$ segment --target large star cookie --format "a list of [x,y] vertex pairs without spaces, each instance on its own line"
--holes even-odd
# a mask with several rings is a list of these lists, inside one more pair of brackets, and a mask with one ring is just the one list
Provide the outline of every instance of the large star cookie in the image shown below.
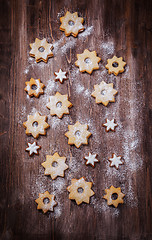
[[67,189],[70,193],[69,195],[69,199],[74,200],[76,201],[77,205],[81,204],[82,202],[89,203],[90,199],[90,197],[94,195],[94,193],[91,188],[92,186],[92,182],[86,182],[84,178],[84,177],[79,178],[81,179],[72,179],[71,181],[71,185],[67,187]]
[[86,129],[88,129],[88,125],[86,124],[83,125],[81,124],[77,121],[74,125],[68,125],[68,127],[69,131],[65,133],[65,136],[68,137],[68,144],[73,145],[74,145],[78,148],[83,144],[88,144],[88,139],[91,135],[91,133]]

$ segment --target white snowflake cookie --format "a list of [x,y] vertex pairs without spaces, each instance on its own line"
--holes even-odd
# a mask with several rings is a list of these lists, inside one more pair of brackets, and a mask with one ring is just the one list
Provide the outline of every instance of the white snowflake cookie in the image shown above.
[[67,76],[67,72],[63,72],[60,68],[59,71],[60,72],[55,72],[54,75],[56,76],[55,81],[58,81],[59,79],[60,83],[63,83],[63,81],[68,79]]
[[110,167],[114,167],[113,166],[118,170],[119,165],[122,165],[123,163],[121,160],[122,156],[118,156],[118,157],[114,154],[112,154],[112,158],[107,159],[110,161]]
[[39,153],[38,154],[38,149],[39,149],[42,147],[36,144],[38,143],[34,142],[32,144],[30,143],[26,143],[28,144],[28,148],[27,146],[26,151],[28,151],[30,156],[32,156],[34,154],[38,155]]
[[110,120],[106,119],[106,123],[103,124],[104,127],[106,127],[106,132],[109,132],[111,129],[111,131],[115,131],[115,127],[116,127],[119,125],[114,122],[115,120],[114,119]]
[[88,165],[92,165],[90,166],[95,167],[95,163],[100,161],[97,159],[97,154],[91,154],[89,151],[89,155],[84,157],[84,158],[86,161],[87,162],[84,164]]

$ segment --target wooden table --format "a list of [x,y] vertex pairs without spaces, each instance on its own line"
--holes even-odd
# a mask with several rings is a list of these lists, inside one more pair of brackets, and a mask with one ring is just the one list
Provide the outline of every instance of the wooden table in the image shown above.
[[[1,34],[0,45],[1,54],[0,123],[0,141],[1,155],[0,178],[1,182],[0,203],[0,221],[1,239],[27,240],[32,239],[84,240],[88,239],[106,240],[152,240],[152,197],[151,193],[152,179],[152,146],[150,149],[151,133],[150,120],[151,116],[152,104],[150,97],[152,60],[152,1],[106,0],[99,1],[87,0],[60,1],[26,0],[2,0],[0,11]],[[39,156],[29,157],[25,150],[28,142],[33,142],[33,138],[26,135],[22,124],[27,118],[27,114],[32,114],[37,110],[43,115],[47,115],[50,126],[46,136],[41,136],[37,141],[41,148]],[[90,204],[83,203],[78,207],[75,202],[68,199],[68,194],[66,187],[70,185],[72,178],[78,178],[85,176],[87,181],[92,181],[95,194],[90,200]],[[85,31],[79,34],[78,38],[66,37],[64,33],[59,30],[60,23],[59,19],[68,9],[71,13],[77,11],[85,20]],[[53,154],[57,151],[62,156],[66,156],[69,168],[65,173],[65,177],[54,180],[44,175],[44,169],[41,165],[45,160],[47,154]],[[68,129],[68,124],[73,124],[78,120],[83,124],[87,123],[92,134],[88,145],[83,145],[78,149],[74,146],[69,146],[64,134]],[[73,106],[70,110],[70,115],[65,115],[61,120],[56,116],[50,116],[46,104],[50,95],[54,95],[57,90],[63,94],[68,94]],[[94,84],[99,84],[102,80],[114,83],[114,87],[118,92],[115,103],[110,103],[107,108],[101,104],[97,105],[91,95]],[[36,63],[34,58],[29,57],[29,43],[33,43],[36,37],[41,39],[46,37],[48,41],[54,45],[54,57],[49,59],[47,64],[43,62]],[[102,60],[99,64],[100,68],[90,75],[86,73],[80,73],[75,64],[77,53],[82,53],[84,49],[95,50]],[[58,204],[53,211],[45,214],[37,210],[35,200],[39,193],[47,190],[55,194]],[[105,188],[109,188],[112,185],[121,188],[125,194],[124,203],[115,208],[107,205],[103,197]],[[25,84],[31,77],[40,79],[46,85],[44,95],[38,98],[29,98],[24,90]],[[109,75],[105,67],[108,59],[114,56],[122,57],[127,63],[124,73],[117,76]],[[112,156],[112,152],[123,156],[124,164],[117,169],[109,167],[108,158]],[[97,153],[100,161],[94,169],[90,166],[86,166],[83,157],[89,153]],[[115,132],[107,133],[102,125],[106,118],[110,119],[115,118],[118,125]],[[54,72],[60,69],[68,72],[68,79],[62,84],[54,81]]]

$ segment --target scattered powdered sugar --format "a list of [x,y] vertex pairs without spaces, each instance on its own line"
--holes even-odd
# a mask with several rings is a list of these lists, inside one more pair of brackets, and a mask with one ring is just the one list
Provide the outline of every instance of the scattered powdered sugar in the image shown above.
[[110,42],[109,40],[108,42],[104,43],[106,42],[102,42],[100,45],[100,47],[104,55],[113,54],[115,49],[114,47],[114,43],[112,41]]
[[[77,38],[75,38],[72,36],[71,35],[68,39],[64,34],[63,36],[60,40],[56,41],[53,45],[54,48],[53,53],[56,55],[58,52],[59,50],[59,53],[63,55],[64,54],[66,53],[68,49],[73,48],[74,48],[77,43]],[[85,31],[79,34],[79,38],[81,41],[81,39],[86,37],[90,35],[91,34],[93,30],[93,26],[89,26],[91,27],[88,27],[84,30]]]
[[[122,103],[119,95],[115,97],[116,99],[116,103],[110,103],[108,108],[101,106],[98,117],[101,121],[101,127],[97,126],[97,122],[92,113],[85,115],[83,113],[83,109],[87,107],[89,112],[90,110],[88,104],[90,100],[94,101],[90,94],[94,91],[93,87],[82,82],[81,82],[79,77],[82,73],[73,64],[69,72],[69,81],[74,95],[79,99],[82,95],[82,105],[76,113],[76,121],[78,121],[82,124],[88,124],[89,128],[88,131],[92,133],[92,146],[88,145],[87,148],[92,148],[93,152],[98,154],[101,147],[101,153],[105,154],[106,157],[101,159],[101,168],[97,171],[104,176],[102,184],[106,188],[113,184],[116,188],[115,182],[121,182],[120,186],[122,190],[126,195],[124,199],[125,203],[132,207],[136,207],[138,204],[138,200],[135,192],[134,181],[129,175],[132,175],[142,167],[143,161],[140,154],[141,140],[139,137],[138,128],[141,124],[142,119],[138,121],[142,105],[137,98],[135,79],[132,76],[130,72],[131,70],[129,66],[126,66],[125,71],[121,77],[121,81],[126,81],[127,78],[132,80],[132,94],[135,98],[129,99],[133,96],[124,95],[123,98],[127,104],[125,120],[130,119],[130,126],[124,126],[125,122],[121,121],[118,110]],[[51,178],[45,178],[43,168],[39,168],[39,174],[32,177],[31,192],[33,198],[37,197],[39,192],[43,193],[47,190],[56,196],[55,200],[59,203],[54,209],[54,215],[56,218],[61,216],[63,207],[62,198],[62,194],[66,189],[68,180],[69,182],[73,178],[77,178],[80,172],[84,169],[86,180],[94,182],[94,178],[92,172],[86,170],[88,169],[83,162],[83,158],[85,151],[85,147],[84,150],[80,149],[75,150],[77,156],[67,156],[67,163],[69,167],[66,171],[66,177],[62,178],[58,177],[54,182]],[[31,109],[27,114],[26,105],[18,109],[18,123],[21,124],[26,120],[28,114],[33,114],[38,111],[42,116],[41,112],[46,111],[48,117],[48,121],[51,130],[55,130],[57,134],[64,130],[64,132],[68,131],[68,125],[71,121],[69,115],[64,115],[62,120],[55,116],[50,116],[46,105],[49,100],[49,96],[54,95],[55,91],[60,90],[61,85],[56,83],[53,78],[49,76],[48,81],[46,81],[44,93],[37,101],[41,102],[37,110],[32,104]],[[63,32],[63,37],[53,44],[54,48],[53,52],[55,57],[58,54],[63,55],[71,48],[75,47],[78,41],[90,35],[93,31],[93,26],[85,28],[85,31],[79,34],[78,39],[71,36],[68,39]],[[91,196],[90,203],[98,213],[105,212],[116,218],[119,214],[119,209],[109,207],[102,196]],[[107,69],[103,66],[101,66],[99,71],[95,71],[94,78],[90,79],[90,75],[86,75],[91,83],[92,80],[94,84],[99,84],[103,79],[106,83],[115,81],[115,76],[112,74],[107,76]],[[110,40],[107,42],[99,42],[100,48],[104,58],[107,59],[107,55],[114,54],[115,49],[114,42]],[[110,120],[115,118],[118,125],[114,134],[102,132],[102,125],[107,117]],[[109,166],[108,158],[113,154],[122,155],[125,164],[120,166],[118,170]],[[44,70],[46,65],[45,63],[41,62],[37,64],[34,58],[29,57],[28,60],[29,66],[24,70],[24,74],[28,74],[30,70],[36,67],[40,70]],[[113,138],[113,145],[101,145],[100,142],[101,137],[111,140]],[[56,143],[55,143],[47,137],[52,153],[56,149],[57,151]],[[120,78],[118,76],[114,88],[119,92],[120,86]],[[34,103],[34,99],[27,94],[28,103]],[[103,136],[100,135],[99,128],[100,128]],[[77,108],[77,103],[72,102]],[[121,144],[121,150],[119,147],[119,141]],[[100,106],[96,104],[96,109]],[[47,154],[47,149],[43,152]],[[98,194],[98,189],[94,192]],[[51,64],[50,60],[47,65]],[[59,18],[62,14],[58,14]],[[127,180],[128,184],[124,184]],[[133,58],[131,62],[133,65]],[[143,100],[141,96],[141,103]]]

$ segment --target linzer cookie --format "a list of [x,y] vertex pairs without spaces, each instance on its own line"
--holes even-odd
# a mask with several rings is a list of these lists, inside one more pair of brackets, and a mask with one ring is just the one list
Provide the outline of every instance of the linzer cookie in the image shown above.
[[77,54],[77,59],[78,59],[75,63],[76,66],[79,67],[80,72],[86,72],[90,74],[91,74],[93,70],[99,69],[99,65],[98,64],[101,60],[101,58],[97,57],[97,55],[96,51],[89,52],[91,51],[88,50],[86,48],[82,54]]
[[57,152],[52,156],[53,155],[46,155],[46,161],[41,164],[45,169],[44,175],[50,175],[52,179],[56,179],[58,177],[56,176],[64,177],[64,172],[67,168],[68,170],[68,166],[66,163],[65,165],[66,157],[60,157]]
[[118,74],[124,72],[124,67],[126,64],[127,63],[122,60],[123,59],[122,57],[118,58],[115,56],[111,59],[108,59],[107,62],[106,69],[108,69],[108,73],[110,74],[112,73],[117,76]]
[[40,94],[43,94],[44,93],[43,89],[45,86],[44,84],[40,82],[40,79],[37,79],[31,78],[30,81],[25,82],[26,86],[24,89],[28,94],[31,98],[33,96],[38,98]]
[[94,86],[95,91],[90,95],[96,98],[96,102],[97,104],[101,103],[106,106],[107,106],[109,102],[115,102],[115,98],[114,97],[117,93],[118,92],[114,89],[113,88],[113,83],[110,83],[108,84],[103,81],[98,85],[99,84],[95,85]]
[[107,200],[107,204],[110,205],[114,205],[112,206],[116,207],[119,205],[117,204],[124,203],[123,198],[123,197],[126,195],[121,192],[121,188],[120,187],[116,188],[113,186],[111,186],[110,189],[105,189],[105,193],[107,194],[102,197]]
[[48,193],[50,192],[47,191],[43,193],[39,193],[39,198],[34,201],[39,205],[37,205],[37,209],[40,210],[40,209],[44,212],[42,213],[46,213],[48,211],[54,211],[54,207],[58,204],[57,203],[54,199],[55,199],[55,196]]
[[79,17],[78,18],[78,13],[76,12],[72,14],[68,11],[67,11],[65,15],[66,16],[60,17],[61,26],[60,24],[60,30],[65,32],[65,35],[68,36],[71,34],[72,36],[77,37],[78,33],[83,31],[85,29],[83,25],[82,24],[84,20],[83,18]]
[[50,115],[56,115],[59,117],[57,118],[62,118],[63,114],[69,114],[69,108],[72,107],[72,103],[69,101],[68,100],[68,95],[63,95],[58,92],[54,95],[56,96],[50,96],[49,99],[50,100],[48,104],[46,105],[50,110]]
[[29,54],[30,54],[30,56],[34,57],[36,61],[36,62],[45,61],[43,62],[47,63],[49,57],[52,57],[53,55],[52,48],[53,50],[53,45],[48,43],[44,37],[42,40],[41,40],[37,38],[36,38],[34,43],[31,43],[30,46],[31,50]]
[[81,124],[77,121],[74,125],[68,125],[68,127],[69,131],[65,133],[65,136],[68,137],[68,144],[73,145],[74,145],[78,148],[83,144],[88,144],[88,139],[91,135],[91,134],[88,130],[88,125],[86,124],[83,125]]
[[35,138],[38,138],[40,134],[41,135],[46,135],[46,130],[49,126],[50,125],[46,122],[47,118],[46,116],[42,116],[37,112],[33,115],[28,115],[27,120],[27,121],[23,123],[23,125],[26,129],[26,133],[27,135],[31,135]]
[[80,205],[82,202],[89,203],[90,199],[90,197],[94,195],[95,194],[92,190],[91,188],[92,186],[92,182],[87,182],[84,177],[79,178],[81,179],[72,179],[71,181],[71,185],[67,187],[67,189],[70,193],[69,195],[69,199],[74,200],[76,201],[77,205]]

